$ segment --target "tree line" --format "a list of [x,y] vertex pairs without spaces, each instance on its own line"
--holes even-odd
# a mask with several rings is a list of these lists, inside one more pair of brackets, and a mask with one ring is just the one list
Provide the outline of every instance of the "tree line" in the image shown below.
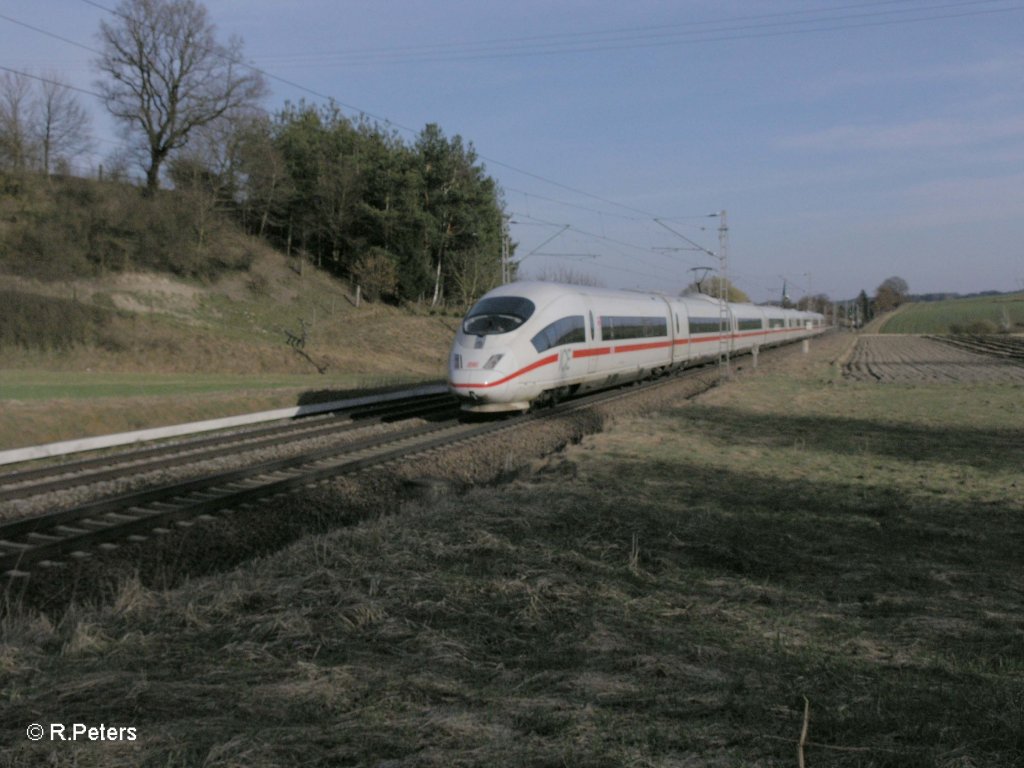
[[[428,124],[410,143],[380,124],[344,116],[336,105],[288,104],[273,116],[259,106],[268,91],[263,73],[243,63],[241,40],[220,43],[204,6],[195,0],[122,0],[99,28],[98,93],[123,132],[124,150],[107,164],[106,178],[128,178],[133,164],[145,174],[141,194],[155,206],[167,203],[166,186],[174,187],[175,211],[187,211],[196,253],[203,253],[220,217],[233,216],[248,232],[266,239],[292,256],[357,282],[368,296],[393,300],[470,301],[501,281],[505,222],[501,189],[480,162],[472,145],[458,136],[448,138],[437,124]],[[66,172],[69,161],[91,146],[87,114],[71,90],[54,75],[38,77],[8,72],[0,81],[0,170],[10,174]],[[91,252],[85,258],[96,264],[129,264]],[[194,259],[184,262],[183,273],[208,274]]]
[[335,274],[350,276],[372,295],[407,300],[425,299],[435,303],[445,297],[465,303],[500,282],[504,223],[501,190],[479,162],[473,147],[457,135],[448,139],[437,124],[428,124],[411,144],[403,141],[396,133],[366,120],[351,121],[334,106],[318,107],[302,104],[287,107],[271,118],[252,120],[243,132],[238,153],[238,212],[247,229]]

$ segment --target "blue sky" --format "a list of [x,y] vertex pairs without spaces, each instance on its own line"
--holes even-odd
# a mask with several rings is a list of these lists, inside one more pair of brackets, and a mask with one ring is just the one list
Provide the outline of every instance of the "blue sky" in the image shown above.
[[[727,210],[730,277],[755,300],[778,298],[785,278],[795,299],[808,290],[840,299],[873,290],[891,274],[905,278],[914,292],[1024,289],[1024,0],[708,0],[521,0],[515,4],[484,1],[211,0],[205,3],[221,37],[241,36],[247,57],[268,73],[415,132],[431,121],[473,143],[489,171],[504,188],[524,274],[568,269],[590,275],[608,286],[677,291],[691,279],[690,268],[717,261],[687,242],[718,252],[717,220],[704,215]],[[105,11],[81,0],[5,0],[0,17],[0,66],[36,73],[53,72],[87,90],[96,77],[89,52],[27,28],[24,23],[91,47]],[[117,138],[96,100],[80,95],[94,117],[100,153],[113,149]],[[272,78],[267,110],[314,95]]]

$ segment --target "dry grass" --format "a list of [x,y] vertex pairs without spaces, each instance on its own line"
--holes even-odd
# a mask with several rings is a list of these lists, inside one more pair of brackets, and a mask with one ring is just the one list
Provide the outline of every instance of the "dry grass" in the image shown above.
[[[432,314],[427,308],[399,308],[363,303],[356,309],[345,284],[309,268],[299,276],[279,254],[261,250],[251,272],[231,273],[214,283],[185,282],[158,275],[128,274],[59,282],[11,278],[11,289],[45,307],[55,302],[105,317],[101,328],[91,330],[71,345],[42,337],[32,344],[0,346],[4,364],[0,377],[0,449],[297,405],[311,392],[347,390],[442,378],[458,318],[453,314]],[[288,333],[299,336],[305,323],[306,343],[300,352],[287,343]],[[205,391],[201,382],[217,380]],[[258,275],[260,291],[251,288]],[[179,391],[167,392],[169,381]]]
[[[973,417],[938,418],[955,400],[946,387],[915,387],[911,407],[894,413],[893,389],[833,380],[828,362],[837,350],[822,342],[814,353],[718,388],[697,402],[643,418],[625,418],[507,485],[395,508],[394,513],[304,539],[273,555],[165,592],[129,579],[105,607],[75,608],[58,617],[10,613],[0,626],[0,721],[10,724],[0,765],[113,766],[794,766],[808,700],[807,765],[1010,768],[1024,761],[1024,583],[1018,559],[1024,522],[1019,486],[1024,447],[1009,438],[1024,426],[1020,412],[1007,416],[1002,389],[972,389]],[[137,726],[140,740],[130,744],[30,744],[22,733],[28,722],[75,721]]]

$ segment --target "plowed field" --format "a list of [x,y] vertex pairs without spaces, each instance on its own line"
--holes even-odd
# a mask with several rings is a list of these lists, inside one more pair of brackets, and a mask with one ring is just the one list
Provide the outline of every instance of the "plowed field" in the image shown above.
[[1013,357],[994,354],[979,345],[976,351],[927,337],[891,334],[887,335],[868,335],[860,337],[843,367],[844,376],[857,380],[910,383],[947,382],[985,382],[1024,383],[1024,362]]

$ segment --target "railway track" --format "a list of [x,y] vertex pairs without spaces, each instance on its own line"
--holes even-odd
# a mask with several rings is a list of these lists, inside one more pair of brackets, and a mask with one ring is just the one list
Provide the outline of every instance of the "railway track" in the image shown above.
[[[389,430],[263,462],[96,499],[54,511],[0,523],[0,573],[14,578],[28,576],[33,569],[51,567],[90,556],[97,551],[108,550],[170,532],[176,526],[187,527],[229,509],[237,509],[323,481],[334,479],[550,417],[575,411],[689,378],[707,377],[707,372],[695,369],[637,387],[607,391],[569,401],[545,410],[503,420],[480,423],[461,421],[454,413],[452,401],[431,403],[432,422],[410,416]],[[22,498],[62,480],[50,476],[26,479],[22,472]],[[135,472],[138,466],[126,463],[117,469],[95,465],[84,472]],[[206,444],[195,453],[223,450],[231,443]],[[269,427],[251,441],[276,440],[282,433],[267,434]],[[144,456],[140,462],[176,460],[181,457]],[[309,429],[345,429],[349,424],[318,425]],[[394,411],[369,418],[401,418]],[[420,402],[417,417],[429,406]],[[16,497],[17,487],[3,491]]]
[[241,463],[248,456],[268,448],[282,453],[292,445],[301,450],[301,443],[321,439],[337,439],[360,429],[417,417],[430,418],[457,410],[456,399],[445,393],[432,395],[411,397],[368,405],[281,424],[253,428],[139,449],[117,452],[78,461],[34,467],[0,475],[0,503],[86,487],[129,475],[142,476],[147,473],[196,466],[203,472],[204,463],[219,459],[229,452]]

